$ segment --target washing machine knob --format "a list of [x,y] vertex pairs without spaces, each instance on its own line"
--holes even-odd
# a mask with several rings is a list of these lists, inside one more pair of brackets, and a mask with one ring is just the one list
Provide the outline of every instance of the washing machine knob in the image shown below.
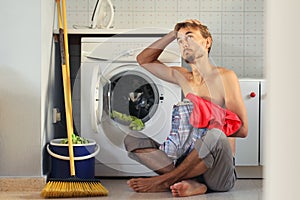
[[252,92],[248,95],[252,98],[256,97],[256,93],[254,92]]

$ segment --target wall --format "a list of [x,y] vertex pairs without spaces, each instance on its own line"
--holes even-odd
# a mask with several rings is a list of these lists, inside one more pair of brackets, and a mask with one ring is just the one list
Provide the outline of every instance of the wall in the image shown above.
[[61,85],[57,86],[57,77],[54,75],[56,74],[54,66],[55,59],[54,50],[55,48],[53,34],[53,25],[57,19],[54,15],[56,6],[55,1],[51,0],[42,0],[41,3],[41,22],[40,26],[41,30],[41,63],[40,67],[41,72],[40,76],[41,76],[41,111],[41,148],[40,152],[42,157],[40,162],[40,166],[42,169],[41,174],[48,172],[48,163],[49,157],[45,150],[45,143],[50,141],[53,137],[55,131],[55,127],[52,123],[52,108],[54,107],[58,94],[59,96],[57,87],[62,88]]
[[[198,19],[208,26],[212,34],[214,41],[211,54],[211,57],[216,65],[221,65],[234,70],[239,77],[264,78],[263,39],[264,41],[264,0],[175,0],[112,0],[115,10],[114,28],[123,29],[132,29],[144,27],[155,27],[172,29],[176,22],[193,18]],[[68,24],[71,29],[74,25],[80,28],[89,26],[94,7],[96,0],[74,0],[67,1],[68,13]]]
[[[25,1],[0,1],[1,16],[0,20],[1,30],[0,35],[2,39],[0,49],[1,58],[0,63],[0,176],[42,176],[42,166],[43,158],[42,154],[45,141],[50,139],[53,134],[53,126],[51,122],[51,110],[55,94],[53,68],[51,68],[53,60],[51,56],[52,46],[52,29],[55,0],[29,0]],[[188,18],[198,18],[210,26],[215,41],[212,56],[216,63],[233,68],[240,77],[263,77],[263,13],[264,9],[263,0],[252,1],[248,0],[203,0],[199,1],[161,0],[113,0],[116,9],[115,28],[136,28],[148,26],[171,28],[175,22]],[[96,0],[67,0],[69,25],[87,25]]]
[[42,158],[41,151],[44,142],[43,137],[46,131],[47,123],[47,110],[49,102],[47,89],[49,84],[51,43],[52,39],[53,13],[54,2],[50,0],[45,1],[33,0],[25,1],[0,1],[0,10],[1,16],[0,21],[1,29],[0,36],[1,40],[0,51],[0,153],[0,176],[34,176],[38,177],[42,175]]
[[266,175],[264,199],[269,200],[296,199],[300,199],[299,186],[300,175],[299,171],[300,167],[299,144],[300,139],[299,128],[299,115],[300,111],[299,104],[299,86],[300,62],[299,58],[300,34],[299,20],[300,14],[299,12],[300,4],[299,0],[279,1],[268,0],[266,6],[267,6],[266,31],[266,60],[268,85],[267,114],[266,120],[267,126],[265,139],[266,143],[266,162],[265,175]]

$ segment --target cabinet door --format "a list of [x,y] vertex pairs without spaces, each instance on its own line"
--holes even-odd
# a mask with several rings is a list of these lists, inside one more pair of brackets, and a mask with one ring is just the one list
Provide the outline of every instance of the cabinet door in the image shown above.
[[260,165],[264,165],[264,140],[265,134],[264,136],[265,128],[265,111],[266,107],[265,106],[267,94],[266,83],[266,81],[261,81],[260,86],[261,93],[260,98]]
[[243,98],[247,109],[248,117],[248,136],[245,138],[237,138],[236,147],[236,166],[259,166],[259,97],[259,81],[245,81],[241,80],[240,83]]

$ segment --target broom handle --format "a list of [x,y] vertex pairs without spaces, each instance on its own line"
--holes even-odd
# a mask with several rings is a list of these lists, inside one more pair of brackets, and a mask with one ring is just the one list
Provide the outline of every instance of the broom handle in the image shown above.
[[63,28],[61,15],[61,11],[60,0],[56,0],[57,8],[58,21],[58,25],[61,30]]
[[[64,94],[65,106],[66,118],[67,130],[68,142],[68,146],[70,161],[70,172],[71,176],[75,176],[75,172],[74,155],[72,140],[73,129],[72,110],[71,90],[70,83],[70,71],[69,62],[68,41],[67,25],[66,18],[66,4],[65,0],[62,0],[62,1],[63,23],[62,20],[60,4],[60,0],[56,0],[57,4],[58,15],[58,19],[60,31],[60,42],[65,44],[61,44],[61,50],[63,49],[64,53],[62,53],[62,70],[63,80]],[[62,27],[63,28],[63,34],[62,32]]]

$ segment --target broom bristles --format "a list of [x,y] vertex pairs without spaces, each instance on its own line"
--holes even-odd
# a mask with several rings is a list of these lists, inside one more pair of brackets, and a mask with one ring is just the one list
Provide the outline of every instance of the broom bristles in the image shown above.
[[92,182],[94,181],[86,181],[82,180],[84,181],[49,181],[44,188],[41,193],[41,196],[45,198],[58,198],[79,197],[83,197],[102,196],[107,196],[108,194],[108,190],[98,181]]

